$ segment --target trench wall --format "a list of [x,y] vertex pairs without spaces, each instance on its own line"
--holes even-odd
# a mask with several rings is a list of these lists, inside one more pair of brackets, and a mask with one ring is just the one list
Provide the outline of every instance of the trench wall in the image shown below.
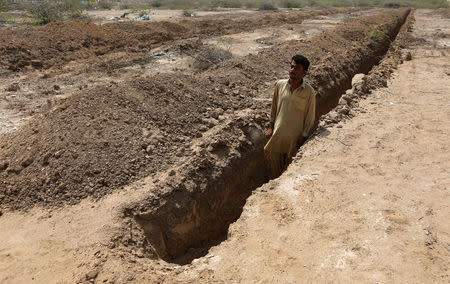
[[[238,130],[245,135],[244,139],[227,141],[223,147],[229,147],[228,151],[220,151],[227,154],[222,157],[223,166],[217,167],[215,160],[201,155],[193,160],[179,175],[186,177],[184,182],[173,182],[165,185],[169,190],[163,195],[151,200],[144,201],[127,211],[128,215],[133,217],[143,229],[145,237],[151,244],[159,257],[169,261],[185,253],[190,247],[200,247],[224,235],[229,225],[239,217],[246,200],[253,190],[267,181],[267,172],[264,165],[262,150],[265,140],[263,133],[263,125],[248,127],[251,117],[259,110],[254,110],[239,122],[230,124],[222,129],[218,136]],[[405,9],[385,12],[380,18],[357,19],[318,36],[309,43],[290,42],[256,56],[251,56],[243,63],[264,61],[264,57],[277,56],[286,58],[286,54],[299,53],[306,54],[315,63],[309,75],[309,81],[317,91],[317,117],[326,113],[336,106],[340,96],[351,86],[351,78],[358,73],[367,73],[384,55],[404,22],[410,11]],[[340,54],[329,54],[322,58],[313,52],[317,43],[327,46],[339,43],[349,47]],[[186,187],[186,182],[193,182],[193,187]],[[217,69],[210,72],[219,72],[224,70]],[[236,150],[238,154],[228,155]]]

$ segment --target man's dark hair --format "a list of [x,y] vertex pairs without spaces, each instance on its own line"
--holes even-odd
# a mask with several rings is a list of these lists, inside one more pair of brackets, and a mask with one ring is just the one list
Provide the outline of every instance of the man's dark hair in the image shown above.
[[301,55],[297,55],[299,54],[292,56],[292,60],[295,61],[296,64],[299,64],[303,66],[303,70],[307,71],[309,67],[310,63],[308,59],[305,56]]

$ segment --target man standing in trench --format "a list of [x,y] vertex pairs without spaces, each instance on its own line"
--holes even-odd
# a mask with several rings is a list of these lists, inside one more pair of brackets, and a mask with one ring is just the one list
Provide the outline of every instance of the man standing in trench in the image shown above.
[[296,55],[292,57],[290,66],[289,79],[284,79],[276,81],[272,102],[270,122],[270,127],[267,132],[267,136],[270,138],[264,148],[264,154],[270,166],[271,173],[273,178],[278,177],[285,170],[300,146],[310,134],[314,125],[315,117],[316,98],[314,89],[307,83],[303,79],[307,72],[310,64],[307,58],[301,55]]

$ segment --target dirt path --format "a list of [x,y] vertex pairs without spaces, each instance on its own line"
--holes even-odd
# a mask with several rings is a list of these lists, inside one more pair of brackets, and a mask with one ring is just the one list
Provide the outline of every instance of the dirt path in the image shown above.
[[450,178],[447,171],[450,166],[449,138],[450,128],[449,51],[431,37],[437,27],[448,35],[450,26],[441,20],[432,19],[428,12],[420,11],[416,13],[415,35],[426,38],[428,43],[413,50],[413,60],[401,65],[387,88],[378,90],[360,102],[361,109],[354,118],[322,131],[303,147],[303,157],[294,162],[282,177],[267,184],[250,197],[239,220],[230,227],[228,240],[219,246],[212,248],[207,256],[194,262],[191,268],[180,274],[179,279],[204,282],[253,283],[344,282],[375,283],[445,283],[449,281],[450,209]]

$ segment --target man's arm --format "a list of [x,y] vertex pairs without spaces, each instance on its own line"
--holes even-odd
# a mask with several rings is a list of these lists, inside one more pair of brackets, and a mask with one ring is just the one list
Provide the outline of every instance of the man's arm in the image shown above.
[[303,130],[298,140],[297,145],[298,146],[300,146],[306,139],[311,133],[313,129],[315,120],[316,102],[316,97],[315,92],[316,91],[312,90],[312,93],[309,99],[305,114]]
[[270,121],[270,125],[268,130],[267,131],[267,137],[271,137],[273,133],[274,126],[276,118],[277,111],[278,93],[278,88],[277,83],[275,84],[274,93],[272,99],[271,112]]

